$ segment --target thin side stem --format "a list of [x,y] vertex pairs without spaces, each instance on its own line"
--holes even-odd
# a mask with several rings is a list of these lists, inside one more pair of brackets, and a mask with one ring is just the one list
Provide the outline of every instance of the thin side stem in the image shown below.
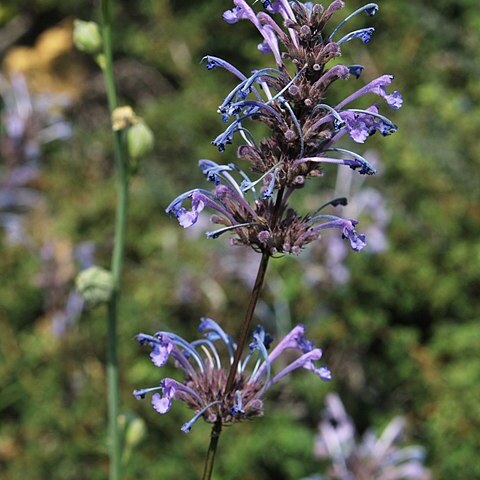
[[221,420],[218,420],[212,427],[210,442],[203,473],[202,480],[210,480],[212,475],[215,457],[216,452],[220,435],[222,430]]
[[[113,135],[116,170],[117,200],[115,225],[114,244],[111,262],[111,269],[114,287],[113,293],[108,305],[107,338],[107,377],[108,399],[108,425],[110,468],[109,480],[121,480],[121,448],[120,433],[118,425],[119,405],[119,382],[117,348],[117,336],[118,304],[120,296],[121,278],[123,263],[126,228],[126,221],[128,202],[128,168],[121,132],[115,131]],[[113,67],[111,31],[112,27],[111,0],[102,0],[102,29],[104,62],[104,75],[110,115],[117,106],[117,100]]]

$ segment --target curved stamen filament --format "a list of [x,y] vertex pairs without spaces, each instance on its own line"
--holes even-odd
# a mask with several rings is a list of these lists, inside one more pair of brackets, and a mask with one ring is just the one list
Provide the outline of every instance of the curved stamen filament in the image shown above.
[[331,41],[336,32],[352,18],[358,14],[364,11],[366,11],[367,14],[371,16],[375,15],[378,10],[378,5],[374,3],[370,3],[368,4],[363,6],[358,9],[349,15],[342,21],[341,21],[328,37],[328,40]]
[[213,231],[206,232],[207,239],[208,238],[215,239],[217,238],[224,233],[239,228],[252,226],[259,225],[263,225],[258,222],[248,222],[246,223],[238,224],[229,226]]
[[201,410],[189,421],[184,424],[181,428],[181,429],[184,433],[188,433],[191,429],[194,423],[210,408],[215,405],[218,405],[222,403],[221,401],[215,401],[213,402],[212,402],[206,406]]

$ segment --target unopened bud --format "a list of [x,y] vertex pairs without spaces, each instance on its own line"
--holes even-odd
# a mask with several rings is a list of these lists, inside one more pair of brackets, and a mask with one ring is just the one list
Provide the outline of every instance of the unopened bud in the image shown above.
[[130,157],[136,159],[145,155],[152,151],[154,143],[154,136],[152,131],[142,120],[136,124],[130,127],[127,132],[127,146]]
[[73,39],[75,45],[78,50],[93,54],[98,54],[102,48],[102,39],[99,26],[94,22],[89,22],[76,19],[74,20]]
[[125,437],[125,445],[131,448],[133,448],[141,442],[146,436],[147,430],[145,422],[142,418],[138,417],[130,418],[126,426]]
[[108,302],[112,294],[113,288],[113,281],[111,273],[109,271],[97,266],[92,266],[79,273],[76,279],[76,288],[86,301],[88,305],[93,306],[97,305],[101,303]]

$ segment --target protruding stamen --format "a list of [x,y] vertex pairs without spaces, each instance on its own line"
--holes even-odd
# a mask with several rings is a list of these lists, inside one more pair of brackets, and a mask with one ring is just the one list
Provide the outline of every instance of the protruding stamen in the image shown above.
[[342,21],[341,21],[328,37],[328,40],[331,41],[336,32],[352,18],[358,14],[364,11],[370,16],[375,15],[378,11],[378,5],[374,3],[370,3],[358,9],[349,15]]
[[313,215],[315,215],[320,211],[330,205],[334,207],[336,207],[340,205],[345,207],[348,203],[347,198],[343,197],[339,197],[332,200],[326,203],[321,206],[315,211]]
[[380,119],[385,125],[388,129],[389,130],[383,131],[380,132],[385,135],[385,132],[393,133],[398,130],[398,128],[391,120],[384,116],[378,113],[372,111],[361,109],[347,109],[346,111],[367,115]]
[[145,398],[146,394],[156,391],[160,390],[163,388],[160,386],[156,386],[158,387],[153,387],[144,389],[136,390],[133,391],[133,394],[138,400],[143,399]]
[[336,130],[338,130],[344,126],[345,122],[338,112],[332,107],[326,104],[319,104],[314,107],[312,114],[321,109],[329,111],[333,116],[336,121],[334,121],[334,126]]
[[221,401],[216,401],[212,402],[206,406],[201,410],[189,421],[184,424],[181,428],[182,432],[186,433],[190,432],[193,425],[208,409],[215,405],[218,405],[222,403]]
[[[344,153],[350,155],[360,163],[360,169],[359,173],[362,174],[372,175],[376,174],[376,170],[365,158],[358,154],[354,152],[345,149],[339,148],[328,148],[323,151],[327,152],[330,151]],[[359,168],[350,165],[352,169]]]
[[347,67],[349,70],[350,74],[354,76],[358,79],[361,75],[364,69],[364,66],[360,65],[350,65]]
[[346,35],[336,43],[340,45],[349,41],[353,39],[358,38],[364,43],[368,43],[370,40],[375,30],[373,27],[368,27],[370,28],[366,28],[353,31]]
[[217,185],[220,183],[218,177],[218,176],[222,176],[239,194],[243,196],[243,192],[237,182],[228,172],[234,169],[229,165],[220,165],[215,162],[208,160],[203,159],[199,161],[199,164],[202,172],[206,175],[208,179]]
[[205,335],[209,340],[214,341],[221,339],[225,344],[227,348],[229,356],[230,363],[232,363],[235,349],[236,345],[230,336],[226,334],[224,330],[214,320],[207,317],[202,317],[201,322],[198,329],[201,332],[206,332]]
[[223,59],[213,56],[207,55],[202,58],[201,62],[206,61],[206,68],[209,70],[213,69],[217,67],[221,67],[229,71],[239,78],[242,81],[247,79],[247,77],[231,64]]
[[247,176],[243,181],[242,181],[240,186],[243,192],[247,192],[248,190],[253,189],[259,183],[268,175],[276,171],[279,167],[279,163],[271,168],[260,177],[256,180],[252,182]]
[[253,226],[257,225],[261,225],[260,223],[256,222],[245,222],[247,223],[238,224],[229,226],[213,231],[206,232],[206,234],[207,238],[214,239],[218,238],[222,234],[235,229],[245,227]]

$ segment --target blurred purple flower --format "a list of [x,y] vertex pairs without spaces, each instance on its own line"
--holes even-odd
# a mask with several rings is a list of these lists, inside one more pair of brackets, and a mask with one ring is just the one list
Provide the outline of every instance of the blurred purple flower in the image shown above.
[[0,95],[3,101],[3,109],[1,113],[1,121],[4,128],[0,137],[0,224],[7,233],[7,238],[10,243],[28,246],[32,243],[24,228],[22,216],[37,205],[41,199],[41,193],[31,186],[40,175],[40,168],[39,161],[41,153],[41,147],[46,143],[59,139],[65,139],[71,136],[71,127],[58,112],[57,108],[59,99],[51,96],[48,99],[39,94],[31,95],[24,77],[15,74],[8,80],[0,74]]
[[370,429],[358,440],[354,423],[347,413],[338,395],[329,393],[326,398],[326,410],[322,420],[319,425],[319,431],[315,445],[315,454],[320,459],[329,459],[331,465],[325,476],[310,477],[310,480],[315,478],[327,480],[427,480],[431,479],[429,470],[423,465],[425,454],[424,448],[420,446],[401,447],[400,443],[404,434],[405,426],[405,420],[401,417],[396,417],[391,420],[378,438]]

